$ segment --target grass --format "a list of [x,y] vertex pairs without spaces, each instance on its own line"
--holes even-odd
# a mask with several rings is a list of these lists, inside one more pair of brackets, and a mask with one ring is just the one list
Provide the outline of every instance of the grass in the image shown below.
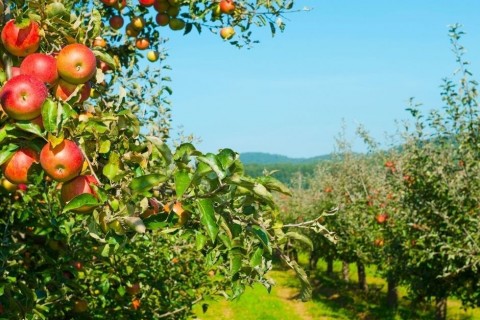
[[[207,312],[203,313],[199,305],[194,309],[197,319],[206,320],[296,320],[355,319],[374,320],[433,319],[433,305],[425,304],[420,307],[413,308],[407,297],[405,288],[399,288],[399,307],[396,313],[390,312],[385,303],[387,283],[377,275],[374,267],[367,267],[367,281],[370,293],[366,294],[357,289],[358,281],[355,266],[350,265],[350,282],[345,282],[339,278],[342,263],[334,262],[334,275],[330,276],[325,275],[326,265],[323,261],[319,261],[317,269],[312,272],[311,277],[314,290],[312,300],[304,303],[296,299],[299,291],[299,283],[292,271],[279,269],[271,271],[269,275],[277,284],[269,294],[263,286],[259,285],[249,288],[238,300],[230,302],[222,299],[207,302],[209,306]],[[480,319],[480,309],[463,310],[460,302],[450,298],[448,302],[448,320],[469,320]],[[305,257],[301,257],[301,263],[305,263]]]

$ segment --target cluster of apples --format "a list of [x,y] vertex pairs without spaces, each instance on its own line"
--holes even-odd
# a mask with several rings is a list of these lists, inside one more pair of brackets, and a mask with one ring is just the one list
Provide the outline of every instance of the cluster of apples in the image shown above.
[[[1,40],[6,50],[13,55],[22,58],[20,67],[14,70],[0,91],[0,102],[3,112],[14,122],[31,122],[43,128],[42,109],[54,101],[48,98],[50,94],[60,100],[66,101],[71,100],[75,93],[81,90],[81,95],[76,102],[82,101],[88,97],[90,90],[89,81],[96,73],[96,58],[91,49],[82,44],[70,44],[62,48],[55,57],[51,55],[36,53],[40,45],[39,25],[35,21],[27,20],[17,23],[12,19],[6,23],[1,32]],[[64,204],[82,193],[95,194],[91,186],[98,183],[94,177],[87,175],[81,175],[85,159],[83,152],[79,146],[72,140],[65,139],[59,143],[54,145],[49,141],[42,147],[40,152],[29,146],[21,146],[2,166],[4,177],[12,183],[17,185],[29,183],[31,173],[36,165],[40,164],[45,173],[52,179],[62,183],[61,192],[61,199]],[[86,211],[91,208],[81,208],[77,211]],[[20,141],[20,145],[27,145]]]

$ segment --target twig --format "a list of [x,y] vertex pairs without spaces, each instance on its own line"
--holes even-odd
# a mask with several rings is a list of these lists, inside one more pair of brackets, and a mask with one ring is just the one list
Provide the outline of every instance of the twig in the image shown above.
[[[164,318],[178,313],[182,311],[183,311],[189,307],[187,306],[185,306],[183,307],[170,312],[156,316],[157,320],[159,318]],[[191,303],[193,304],[192,305],[197,303],[203,299],[203,296],[200,297]]]
[[79,143],[77,141],[77,144],[82,153],[83,156],[89,167],[91,173],[95,178],[98,183],[99,186],[102,186],[102,184],[95,172],[92,165],[85,152]]

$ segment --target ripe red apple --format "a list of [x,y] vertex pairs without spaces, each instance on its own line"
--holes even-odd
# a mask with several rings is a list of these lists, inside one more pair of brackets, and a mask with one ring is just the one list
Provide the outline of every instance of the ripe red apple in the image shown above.
[[10,19],[5,25],[1,33],[1,39],[6,50],[15,56],[24,57],[38,50],[40,43],[39,25],[35,22],[28,19],[24,19],[19,23],[15,23],[15,19]]
[[221,0],[219,4],[220,10],[222,13],[229,14],[233,14],[235,9],[235,5],[233,0]]
[[384,223],[388,218],[388,215],[385,213],[381,213],[376,216],[376,221],[380,224]]
[[44,83],[32,76],[28,75],[19,75],[12,78],[5,84],[0,92],[0,102],[4,111],[10,117],[16,120],[31,120],[37,117],[41,114],[41,107],[48,95],[48,90]]
[[96,58],[92,50],[85,45],[76,43],[65,46],[59,53],[57,57],[57,66],[60,77],[73,84],[79,84],[84,83],[91,79],[96,74]]
[[170,6],[169,2],[166,0],[156,0],[154,4],[154,6],[155,10],[159,12],[159,13],[166,12]]
[[109,21],[111,27],[116,30],[120,29],[123,25],[124,24],[124,20],[122,16],[116,15],[114,16],[112,16]]
[[170,16],[168,14],[164,13],[158,13],[156,16],[156,20],[157,24],[161,26],[165,26],[169,24]]
[[75,91],[80,85],[70,83],[62,79],[60,79],[55,87],[54,92],[55,97],[60,100],[73,103],[81,103],[88,99],[90,95],[91,86],[90,82],[86,82],[79,90],[76,95],[72,96]]
[[384,244],[384,240],[380,238],[379,239],[375,239],[374,241],[374,245],[378,247],[382,247]]
[[112,6],[116,4],[117,2],[117,0],[101,0],[101,2],[105,4],[107,6]]
[[47,174],[56,181],[64,182],[72,179],[80,174],[85,159],[81,150],[73,141],[64,139],[61,143],[54,147],[50,142],[43,147],[40,153],[40,164]]
[[[80,175],[69,181],[63,183],[61,190],[61,201],[63,206],[74,198],[82,194],[89,194],[96,195],[91,185],[98,185],[98,182],[94,176],[90,175]],[[95,208],[92,206],[83,206],[72,211],[79,213],[87,213],[93,210]]]
[[22,74],[21,69],[18,67],[11,67],[11,78],[12,78],[18,75]]
[[15,184],[24,184],[28,183],[29,179],[29,172],[33,165],[39,162],[39,157],[37,152],[29,148],[24,147],[16,151],[12,157],[4,163],[2,167],[5,178],[11,182]]
[[153,5],[155,2],[155,0],[139,0],[139,4],[145,7],[149,7]]
[[40,53],[35,53],[27,56],[22,62],[20,66],[21,73],[30,75],[35,77],[41,81],[49,84],[53,84],[58,78],[58,74],[56,64],[56,59],[52,56]]

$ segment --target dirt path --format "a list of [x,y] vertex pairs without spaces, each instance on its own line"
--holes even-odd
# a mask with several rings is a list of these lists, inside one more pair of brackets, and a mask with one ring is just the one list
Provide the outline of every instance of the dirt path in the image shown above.
[[279,298],[281,298],[284,303],[289,306],[292,311],[293,309],[299,317],[304,320],[315,320],[308,311],[308,309],[305,305],[305,303],[295,297],[298,296],[298,290],[291,288],[289,288],[278,286],[276,291]]

